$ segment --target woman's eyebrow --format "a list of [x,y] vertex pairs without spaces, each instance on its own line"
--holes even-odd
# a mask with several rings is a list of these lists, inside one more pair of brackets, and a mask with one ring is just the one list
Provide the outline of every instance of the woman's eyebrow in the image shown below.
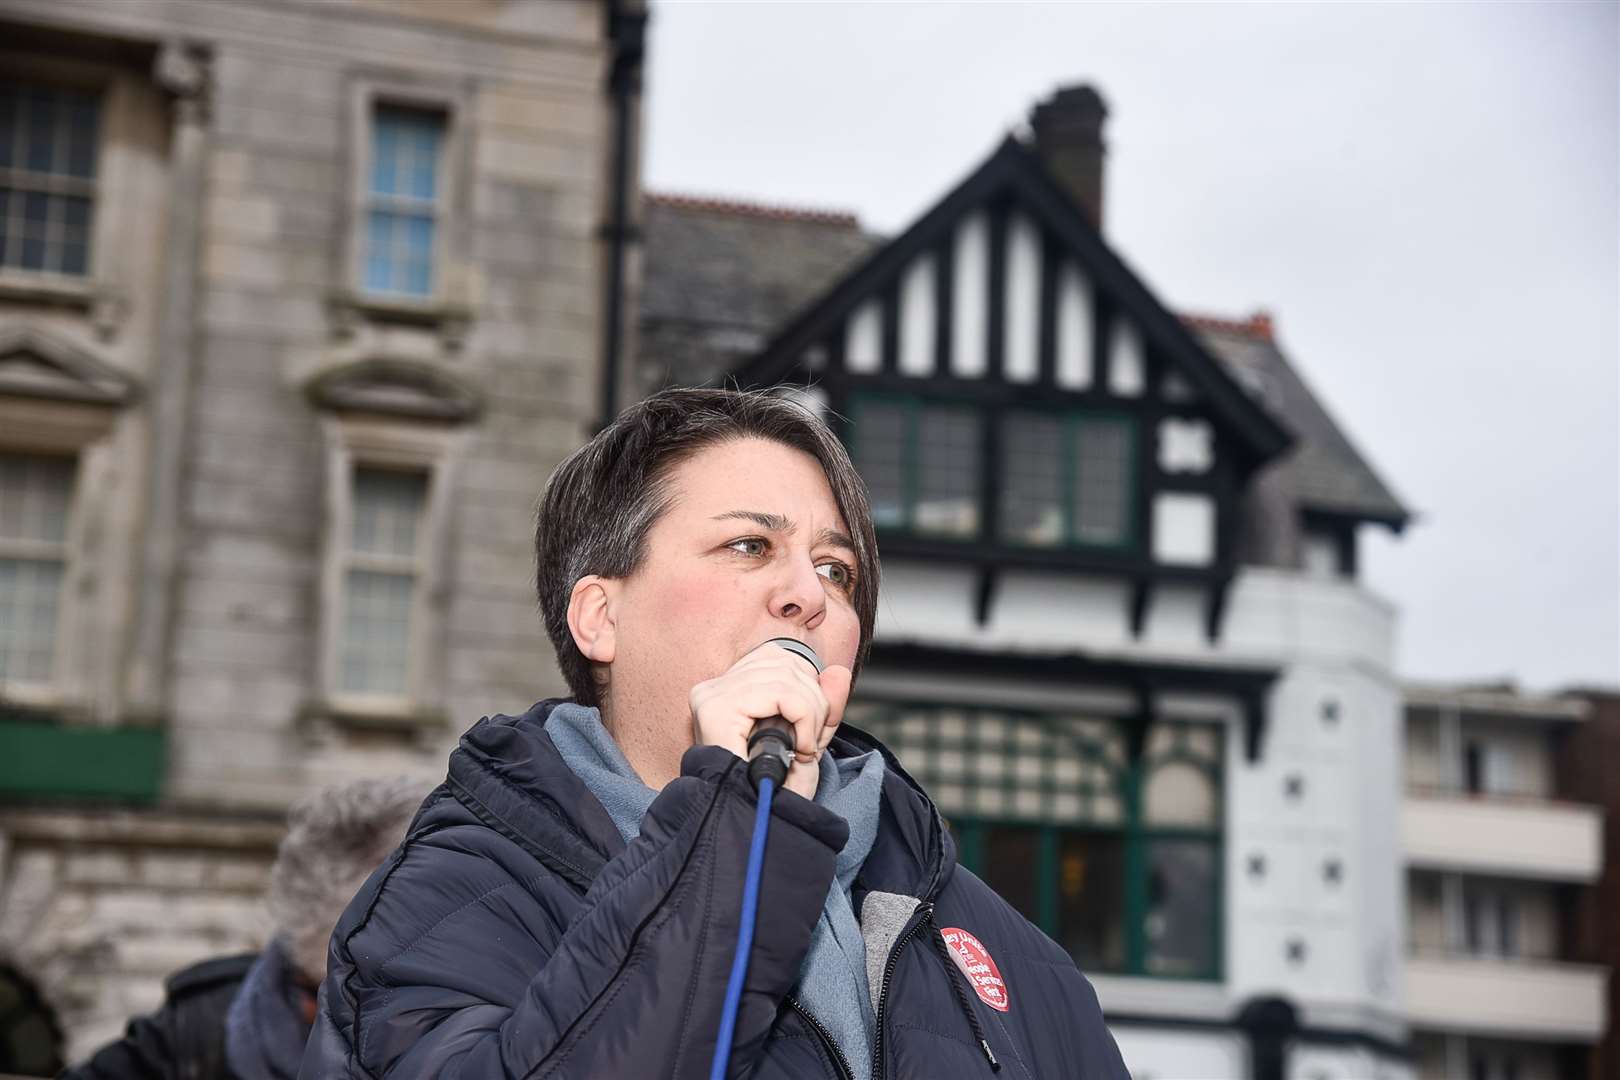
[[[736,509],[715,515],[713,520],[741,519],[751,521],[769,531],[792,534],[798,526],[782,514]],[[824,529],[817,535],[816,546],[837,546],[855,554],[857,549],[853,539],[843,532],[830,527]]]
[[842,548],[853,554],[857,553],[857,549],[853,539],[841,531],[831,528],[824,528],[817,537],[816,546],[834,546]]
[[791,520],[779,514],[737,509],[716,515],[712,520],[742,519],[751,521],[768,530],[778,532],[791,533],[796,530],[796,525]]

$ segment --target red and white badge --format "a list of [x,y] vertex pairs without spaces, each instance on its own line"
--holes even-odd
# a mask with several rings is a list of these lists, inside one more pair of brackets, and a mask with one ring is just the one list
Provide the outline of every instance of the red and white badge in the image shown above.
[[963,973],[981,1001],[1004,1014],[1010,1008],[1007,988],[994,961],[982,943],[968,931],[953,927],[944,927],[940,932],[956,965]]

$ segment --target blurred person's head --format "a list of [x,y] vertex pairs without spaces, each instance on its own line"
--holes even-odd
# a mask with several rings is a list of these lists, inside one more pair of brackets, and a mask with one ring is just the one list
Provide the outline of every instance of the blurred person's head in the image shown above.
[[319,986],[325,975],[328,941],[339,917],[364,881],[398,845],[431,786],[417,779],[399,777],[362,780],[323,790],[298,803],[289,814],[289,830],[281,842],[271,874],[268,902],[276,936],[294,969],[296,980],[306,988]]
[[604,723],[628,753],[633,742],[643,757],[674,764],[694,740],[688,695],[695,685],[719,675],[771,637],[786,636],[809,642],[824,662],[859,670],[873,634],[879,571],[875,536],[865,489],[842,444],[820,419],[796,401],[760,392],[688,389],[665,391],[629,408],[554,471],[541,498],[536,535],[538,600],[563,674],[576,701],[600,708]]

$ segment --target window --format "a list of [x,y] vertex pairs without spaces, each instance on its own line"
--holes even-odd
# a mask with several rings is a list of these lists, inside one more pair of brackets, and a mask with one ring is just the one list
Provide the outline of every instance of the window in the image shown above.
[[973,408],[899,399],[858,399],[852,422],[853,461],[868,487],[876,527],[907,531],[914,534],[955,538],[974,538],[980,531],[979,498],[981,418]]
[[1463,934],[1465,950],[1470,955],[1508,958],[1521,956],[1521,911],[1519,898],[1509,886],[1469,879],[1463,882]]
[[1132,534],[1134,424],[1127,417],[1077,416],[1021,412],[1008,414],[1003,423],[1003,449],[1000,515],[1002,539],[1013,544],[1047,547],[1066,545],[1116,547],[1128,544]]
[[75,467],[73,458],[7,454],[0,456],[0,683],[48,684],[52,683],[61,597],[67,562],[67,525]]
[[1090,717],[946,707],[869,704],[852,707],[853,722],[883,739],[936,800],[956,836],[960,861],[1071,953],[1084,971],[1214,979],[1220,971],[1221,731],[1210,725],[1164,722],[1153,725],[1139,762],[1129,762],[1123,724]]
[[99,105],[97,97],[89,92],[0,81],[0,268],[80,276],[88,274],[91,219],[94,199]]
[[419,539],[428,486],[426,474],[359,467],[354,471],[351,526],[343,584],[343,609],[339,650],[339,690],[345,694],[407,697],[413,609],[417,590]]
[[1513,746],[1489,739],[1471,738],[1464,743],[1463,774],[1464,789],[1468,794],[1492,796],[1509,796],[1529,793],[1520,781],[1518,756]]
[[446,118],[444,113],[392,105],[377,105],[372,114],[370,167],[367,185],[363,280],[366,291],[424,298],[431,296],[435,291],[434,268]]

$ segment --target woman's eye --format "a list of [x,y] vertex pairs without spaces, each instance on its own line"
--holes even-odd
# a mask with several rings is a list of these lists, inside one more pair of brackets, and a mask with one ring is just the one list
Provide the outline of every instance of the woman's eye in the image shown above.
[[757,537],[737,539],[726,546],[744,555],[757,556],[765,554],[768,545],[765,539]]
[[854,575],[851,569],[845,564],[838,562],[819,564],[816,570],[839,588],[847,591],[852,587]]

